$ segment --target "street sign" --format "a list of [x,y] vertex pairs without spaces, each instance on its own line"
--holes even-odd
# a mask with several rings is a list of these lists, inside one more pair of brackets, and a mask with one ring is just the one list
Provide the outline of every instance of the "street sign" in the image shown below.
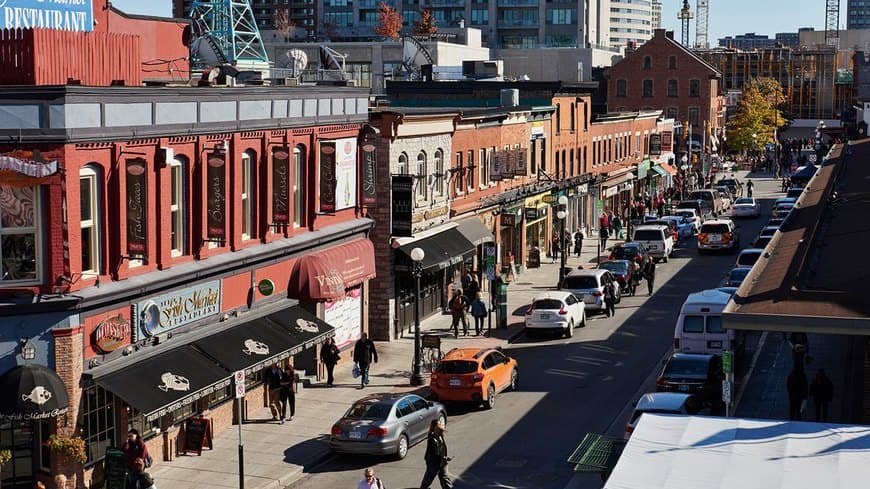
[[732,385],[731,381],[723,380],[722,385],[722,401],[727,404],[731,404],[732,396]]
[[722,361],[723,367],[723,373],[728,374],[733,373],[733,352],[729,350],[723,351]]
[[246,393],[245,388],[245,378],[246,378],[244,370],[234,372],[233,377],[235,393],[235,398],[240,399],[244,398]]
[[492,280],[495,278],[496,258],[496,247],[494,243],[486,243],[484,247],[485,262],[485,266],[486,274],[488,280]]

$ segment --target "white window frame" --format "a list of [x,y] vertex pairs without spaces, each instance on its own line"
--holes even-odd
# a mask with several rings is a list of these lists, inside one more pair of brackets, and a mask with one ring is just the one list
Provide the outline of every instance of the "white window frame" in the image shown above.
[[305,203],[306,199],[305,190],[305,162],[306,156],[304,147],[297,145],[293,151],[293,181],[292,185],[293,199],[293,224],[294,228],[299,228],[305,225]]
[[435,183],[435,194],[438,196],[444,196],[445,169],[444,158],[444,151],[439,148],[434,152],[436,178]]
[[[173,257],[183,256],[186,252],[187,246],[186,213],[187,209],[186,202],[186,173],[188,166],[185,159],[179,157],[175,157],[170,164],[170,239],[171,255]],[[173,226],[177,229],[173,238],[171,234],[171,230]],[[171,200],[175,201],[174,205]]]
[[428,177],[427,172],[427,156],[425,152],[421,151],[417,154],[416,165],[416,175],[417,185],[415,189],[415,201],[425,201],[427,198]]
[[101,267],[100,246],[102,239],[102,230],[99,224],[100,220],[99,182],[98,173],[92,167],[87,166],[80,168],[80,193],[82,187],[81,183],[83,179],[89,181],[90,191],[89,199],[90,203],[89,214],[91,219],[85,219],[81,218],[84,214],[83,209],[80,209],[80,225],[83,234],[87,228],[92,235],[91,239],[89,252],[92,258],[91,266],[87,268],[85,264],[81,262],[81,272],[83,277],[91,277],[99,275]]
[[[33,194],[33,208],[34,218],[32,227],[17,227],[3,228],[0,221],[0,286],[25,285],[34,285],[42,282],[42,270],[43,266],[42,259],[42,236],[43,232],[42,225],[41,195],[39,186],[32,186]],[[5,235],[18,234],[33,233],[35,242],[35,256],[36,266],[34,279],[14,280],[2,280],[4,272],[2,264],[3,251],[2,248],[2,237]]]
[[240,196],[242,217],[241,215],[241,235],[243,240],[248,240],[252,238],[254,229],[253,204],[254,192],[254,184],[253,180],[254,172],[254,155],[246,150],[242,155],[241,162],[240,186],[241,186]]

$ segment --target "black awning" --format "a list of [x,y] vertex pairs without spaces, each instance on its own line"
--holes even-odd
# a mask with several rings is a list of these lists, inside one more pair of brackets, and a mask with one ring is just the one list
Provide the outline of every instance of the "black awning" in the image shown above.
[[230,372],[244,370],[249,373],[259,370],[272,363],[286,358],[303,348],[297,338],[264,317],[263,316],[193,342],[198,348]]
[[0,421],[19,420],[36,420],[56,417],[64,414],[68,411],[69,401],[66,386],[54,371],[44,366],[36,364],[26,364],[12,368],[0,376]]
[[333,336],[335,328],[315,316],[299,306],[294,306],[271,314],[263,318],[272,324],[278,326],[290,336],[295,346],[290,351],[291,355],[320,343],[328,337]]
[[459,220],[457,223],[457,229],[473,244],[477,246],[485,242],[493,242],[494,238],[493,234],[479,218],[475,216],[473,216]]
[[400,247],[399,250],[410,258],[411,250],[418,247],[422,249],[425,254],[421,264],[424,269],[435,267],[441,269],[462,262],[465,256],[474,252],[475,246],[456,228],[451,228],[437,234],[411,242]]
[[184,345],[146,359],[116,371],[93,378],[96,383],[119,397],[136,409],[144,414],[148,422],[230,384],[231,373],[198,351],[191,345]]

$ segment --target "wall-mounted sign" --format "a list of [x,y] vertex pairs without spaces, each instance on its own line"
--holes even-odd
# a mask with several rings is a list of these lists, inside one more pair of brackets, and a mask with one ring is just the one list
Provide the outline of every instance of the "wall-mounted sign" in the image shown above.
[[662,152],[668,153],[673,151],[673,132],[666,132],[662,134],[661,148]]
[[[290,197],[289,191],[290,187],[290,169],[289,165],[290,151],[289,147],[278,147],[272,149],[272,222],[278,224],[288,224],[290,217],[289,201]],[[298,184],[301,182],[294,182]]]
[[360,199],[362,205],[372,205],[377,203],[376,174],[376,169],[377,153],[376,146],[370,141],[363,141],[361,154],[362,158],[361,165],[362,174],[361,181],[361,194]]
[[206,187],[205,191],[206,195],[207,213],[207,238],[215,240],[224,240],[226,236],[226,194],[225,190],[226,184],[226,173],[225,154],[221,153],[207,153],[206,176]]
[[544,127],[542,121],[534,121],[532,123],[530,135],[530,139],[536,139],[544,137]]
[[131,324],[122,314],[105,319],[98,324],[94,331],[93,345],[103,352],[108,353],[128,344],[131,337]]
[[257,288],[261,295],[266,296],[271,296],[275,289],[275,286],[274,282],[268,279],[263,279],[258,282]]
[[126,161],[126,204],[127,252],[130,257],[143,257],[147,255],[147,164],[146,160],[139,158],[133,158]]
[[661,155],[662,151],[662,134],[651,134],[649,137],[649,156],[656,156]]
[[520,176],[525,176],[528,174],[527,161],[527,148],[521,148],[517,150],[517,161],[515,171],[515,175]]
[[500,215],[501,225],[507,227],[511,227],[516,226],[517,222],[517,215],[510,213],[503,213]]
[[525,208],[524,213],[526,222],[527,221],[534,221],[538,219],[539,217],[539,209],[537,208]]
[[413,192],[414,181],[412,176],[408,175],[394,175],[391,182],[392,196],[392,222],[391,235],[395,237],[409,237],[413,236],[412,227],[412,217],[414,205]]
[[502,180],[504,171],[504,164],[503,153],[499,151],[495,151],[489,154],[490,162],[490,181],[498,181]]
[[358,175],[357,142],[357,138],[346,138],[335,141],[336,154],[335,169],[335,204],[336,210],[340,210],[357,206]]
[[203,318],[218,314],[221,306],[221,280],[215,280],[158,296],[138,303],[133,306],[134,331],[136,336],[135,340],[160,334],[190,323]]
[[92,31],[94,25],[92,0],[0,0],[0,27],[7,29],[23,29],[40,28],[70,31]]
[[515,150],[509,149],[502,152],[502,159],[504,163],[503,170],[503,178],[513,178],[515,173],[516,161],[516,155]]
[[336,141],[322,141],[320,145],[320,212],[329,213],[335,212],[336,208],[336,174],[336,170],[335,166],[336,162]]
[[579,185],[576,187],[577,191],[577,195],[586,195],[588,192],[588,183],[584,183],[584,184]]

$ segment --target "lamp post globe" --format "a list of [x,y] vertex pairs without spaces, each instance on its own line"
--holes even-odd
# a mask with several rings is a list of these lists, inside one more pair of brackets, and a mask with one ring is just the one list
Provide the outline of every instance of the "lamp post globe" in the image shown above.
[[558,198],[558,204],[561,206],[567,206],[568,202],[568,200],[567,196],[563,195]]
[[567,197],[561,196],[558,201],[561,208],[557,211],[556,216],[561,222],[561,227],[560,240],[561,244],[560,257],[560,264],[558,288],[561,290],[565,276],[566,254],[566,223],[568,215],[568,212],[565,206],[567,205]]
[[422,261],[425,257],[425,253],[423,249],[416,247],[411,250],[410,255],[412,262],[412,274],[414,278],[414,359],[413,370],[410,381],[412,386],[419,386],[424,384],[425,380],[422,371],[421,339],[420,334],[420,312],[419,308],[420,296],[420,277],[422,274]]

